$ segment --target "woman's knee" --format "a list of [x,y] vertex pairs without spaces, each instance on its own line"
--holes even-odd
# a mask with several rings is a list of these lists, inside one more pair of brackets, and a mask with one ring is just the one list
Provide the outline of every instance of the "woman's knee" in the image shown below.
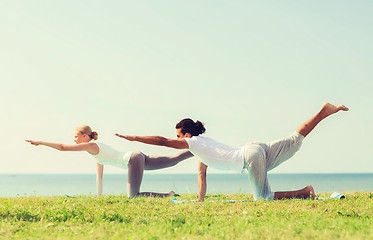
[[145,163],[145,156],[143,153],[139,152],[133,152],[128,164],[128,176],[127,174],[128,182],[127,180],[128,197],[133,198],[131,197],[136,197],[139,192],[140,187],[142,179],[142,175]]
[[145,160],[145,156],[142,152],[136,151],[137,152],[133,152],[128,164],[128,165],[135,164],[141,162],[143,162],[144,164]]
[[138,194],[138,192],[134,192],[132,193],[130,192],[126,195],[128,195],[128,198],[133,198],[137,196]]

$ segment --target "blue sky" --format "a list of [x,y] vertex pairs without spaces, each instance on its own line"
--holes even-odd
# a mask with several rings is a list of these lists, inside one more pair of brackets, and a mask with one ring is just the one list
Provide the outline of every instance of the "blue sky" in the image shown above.
[[[317,112],[325,101],[344,104],[351,108],[350,112],[336,115],[321,123],[305,141],[301,150],[290,160],[273,171],[279,173],[373,172],[372,124],[373,118],[372,78],[373,34],[373,1],[154,1],[10,1],[2,3],[0,11],[0,87],[2,116],[0,122],[2,156],[0,173],[95,173],[94,159],[86,153],[63,153],[43,147],[33,147],[23,141],[27,139],[72,143],[76,125],[87,124],[99,133],[99,140],[123,151],[140,150],[147,154],[173,154],[176,150],[127,142],[114,136],[116,132],[132,135],[159,135],[175,137],[175,124],[182,118],[189,117],[204,122],[207,129],[206,135],[232,146],[239,147],[250,141],[269,141],[288,136],[303,122]],[[157,173],[195,173],[197,164],[197,157]],[[104,170],[109,173],[124,172],[109,166]]]

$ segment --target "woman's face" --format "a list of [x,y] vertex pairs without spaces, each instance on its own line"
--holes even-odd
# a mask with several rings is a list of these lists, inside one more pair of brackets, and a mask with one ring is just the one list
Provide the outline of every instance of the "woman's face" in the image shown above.
[[74,137],[74,141],[77,145],[78,144],[86,142],[90,142],[88,141],[90,140],[87,134],[84,134],[79,131],[76,131]]
[[180,128],[178,129],[176,129],[177,139],[190,138],[192,137],[190,133],[187,133],[183,134]]

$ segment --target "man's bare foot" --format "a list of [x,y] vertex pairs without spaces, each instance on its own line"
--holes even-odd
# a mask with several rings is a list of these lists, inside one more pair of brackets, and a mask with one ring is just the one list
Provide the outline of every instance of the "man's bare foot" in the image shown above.
[[322,109],[322,110],[326,115],[327,116],[331,115],[338,112],[339,111],[347,111],[350,109],[348,108],[347,107],[343,105],[339,105],[331,104],[327,102],[323,104]]
[[310,198],[314,199],[318,196],[315,193],[315,192],[312,186],[310,185],[306,186],[303,190],[305,191],[305,198]]
[[305,137],[315,128],[317,124],[325,118],[340,111],[347,111],[350,109],[343,105],[335,105],[327,102],[322,105],[322,109],[314,116],[305,122],[304,124],[300,125],[296,131]]

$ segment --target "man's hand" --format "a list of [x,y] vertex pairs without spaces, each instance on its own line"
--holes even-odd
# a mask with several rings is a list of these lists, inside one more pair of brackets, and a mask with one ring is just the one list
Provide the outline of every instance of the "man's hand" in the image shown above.
[[123,138],[130,141],[135,141],[135,136],[130,136],[126,135],[114,134],[118,137]]

